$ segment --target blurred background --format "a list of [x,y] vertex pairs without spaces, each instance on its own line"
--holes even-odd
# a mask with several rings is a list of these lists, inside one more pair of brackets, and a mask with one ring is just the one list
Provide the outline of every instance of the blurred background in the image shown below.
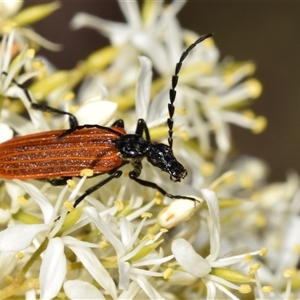
[[[300,16],[300,1],[284,1],[280,2],[270,1],[261,2],[257,1],[194,1],[190,0],[184,7],[178,16],[182,26],[195,31],[200,34],[215,32],[214,40],[221,52],[221,57],[232,56],[238,61],[253,60],[257,65],[256,78],[263,84],[263,92],[260,98],[255,101],[252,107],[256,114],[266,116],[268,120],[268,127],[261,135],[255,135],[247,130],[233,126],[233,138],[240,153],[252,155],[264,159],[270,166],[270,180],[284,180],[288,170],[293,169],[300,173]],[[103,46],[108,44],[108,40],[92,29],[81,29],[77,31],[72,31],[69,26],[70,21],[75,13],[81,11],[87,12],[109,20],[122,21],[124,20],[116,0],[106,1],[71,1],[61,1],[62,7],[50,16],[34,26],[37,32],[50,41],[64,45],[64,49],[59,52],[51,52],[43,49],[40,53],[45,56],[60,69],[70,69],[76,64],[78,60],[83,59],[91,52]],[[25,0],[24,6],[30,6],[38,3],[51,1],[33,1]]]

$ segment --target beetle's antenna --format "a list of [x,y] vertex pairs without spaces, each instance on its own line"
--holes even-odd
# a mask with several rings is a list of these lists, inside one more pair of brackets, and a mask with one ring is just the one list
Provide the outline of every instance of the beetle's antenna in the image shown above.
[[176,88],[178,81],[178,75],[182,66],[182,64],[184,60],[195,46],[213,35],[213,33],[209,33],[199,38],[184,51],[181,56],[175,67],[175,72],[173,76],[172,77],[172,86],[170,90],[169,95],[170,102],[168,105],[169,115],[169,119],[168,117],[167,122],[169,130],[169,135],[168,142],[171,149],[172,149],[173,141],[173,126],[174,122],[173,118],[175,109],[174,104],[176,97]]

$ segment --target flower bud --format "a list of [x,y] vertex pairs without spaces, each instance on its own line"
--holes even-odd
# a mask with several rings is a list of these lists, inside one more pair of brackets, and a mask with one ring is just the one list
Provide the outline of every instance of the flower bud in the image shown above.
[[54,2],[45,4],[41,4],[29,7],[23,10],[11,19],[19,26],[26,26],[37,22],[43,19],[49,15],[60,7],[60,3],[58,1]]
[[188,220],[194,213],[200,204],[201,199],[199,199],[199,202],[195,201],[191,201],[184,199],[179,199],[181,200],[176,200],[171,203],[170,206],[167,207],[160,212],[157,218],[158,221],[161,226],[167,228],[171,228],[177,225],[179,222]]

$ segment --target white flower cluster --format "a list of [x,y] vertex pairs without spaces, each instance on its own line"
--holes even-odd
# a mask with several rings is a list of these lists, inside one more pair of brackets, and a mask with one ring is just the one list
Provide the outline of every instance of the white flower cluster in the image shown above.
[[[193,198],[197,201],[164,197],[152,187],[140,185],[128,176],[133,167],[128,165],[122,167],[124,175],[106,184],[85,198],[75,210],[72,204],[90,187],[103,180],[107,174],[90,178],[87,170],[83,172],[81,178],[69,179],[64,187],[52,186],[49,182],[34,180],[34,174],[25,178],[18,175],[3,179],[5,173],[1,164],[6,155],[0,152],[0,299],[123,299],[246,299],[296,299],[300,297],[299,255],[300,251],[300,240],[297,229],[300,225],[299,176],[290,172],[286,182],[270,184],[266,182],[267,168],[264,162],[255,158],[243,156],[232,160],[230,124],[241,126],[258,133],[265,129],[266,119],[243,108],[249,101],[258,97],[261,90],[260,82],[250,77],[256,68],[249,62],[242,63],[229,60],[219,61],[219,53],[211,37],[195,47],[182,64],[176,89],[174,124],[174,154],[188,171],[188,176],[180,183],[171,182],[167,176],[144,159],[141,180],[152,182],[170,194]],[[127,132],[134,132],[138,118],[143,118],[147,123],[152,140],[166,140],[169,136],[167,124],[169,92],[176,65],[185,49],[199,37],[197,33],[181,28],[176,16],[185,1],[180,0],[165,4],[161,1],[144,1],[140,12],[137,1],[118,1],[127,23],[117,23],[79,12],[71,22],[73,28],[90,27],[109,38],[111,45],[96,51],[70,71],[57,70],[44,58],[35,59],[34,42],[54,50],[59,47],[39,36],[27,26],[58,9],[58,3],[36,5],[20,11],[20,2],[2,1],[0,13],[1,34],[0,55],[0,134],[0,143],[12,139],[15,134],[22,136],[34,133],[68,128],[68,116],[50,116],[32,108],[29,97],[35,102],[45,100],[52,107],[74,114],[80,125],[87,124],[108,126],[118,119],[124,119]],[[30,80],[28,95],[22,85]],[[72,90],[79,85],[76,98]],[[82,150],[88,147],[82,140]],[[24,106],[30,118],[25,117]],[[56,161],[49,157],[52,164]]]

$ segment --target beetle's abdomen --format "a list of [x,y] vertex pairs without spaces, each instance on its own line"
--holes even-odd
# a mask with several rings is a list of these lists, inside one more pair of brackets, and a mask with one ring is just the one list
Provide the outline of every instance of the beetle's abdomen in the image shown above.
[[62,130],[50,131],[14,138],[4,143],[0,144],[0,177],[4,178],[33,179],[39,179],[53,177],[65,177],[80,176],[80,171],[86,168],[93,169],[95,175],[105,173],[119,167],[123,161],[117,154],[117,150],[112,141],[120,138],[120,133],[125,134],[124,128],[116,128],[116,133],[108,128],[86,128],[78,130],[60,139],[56,138],[66,131]]

